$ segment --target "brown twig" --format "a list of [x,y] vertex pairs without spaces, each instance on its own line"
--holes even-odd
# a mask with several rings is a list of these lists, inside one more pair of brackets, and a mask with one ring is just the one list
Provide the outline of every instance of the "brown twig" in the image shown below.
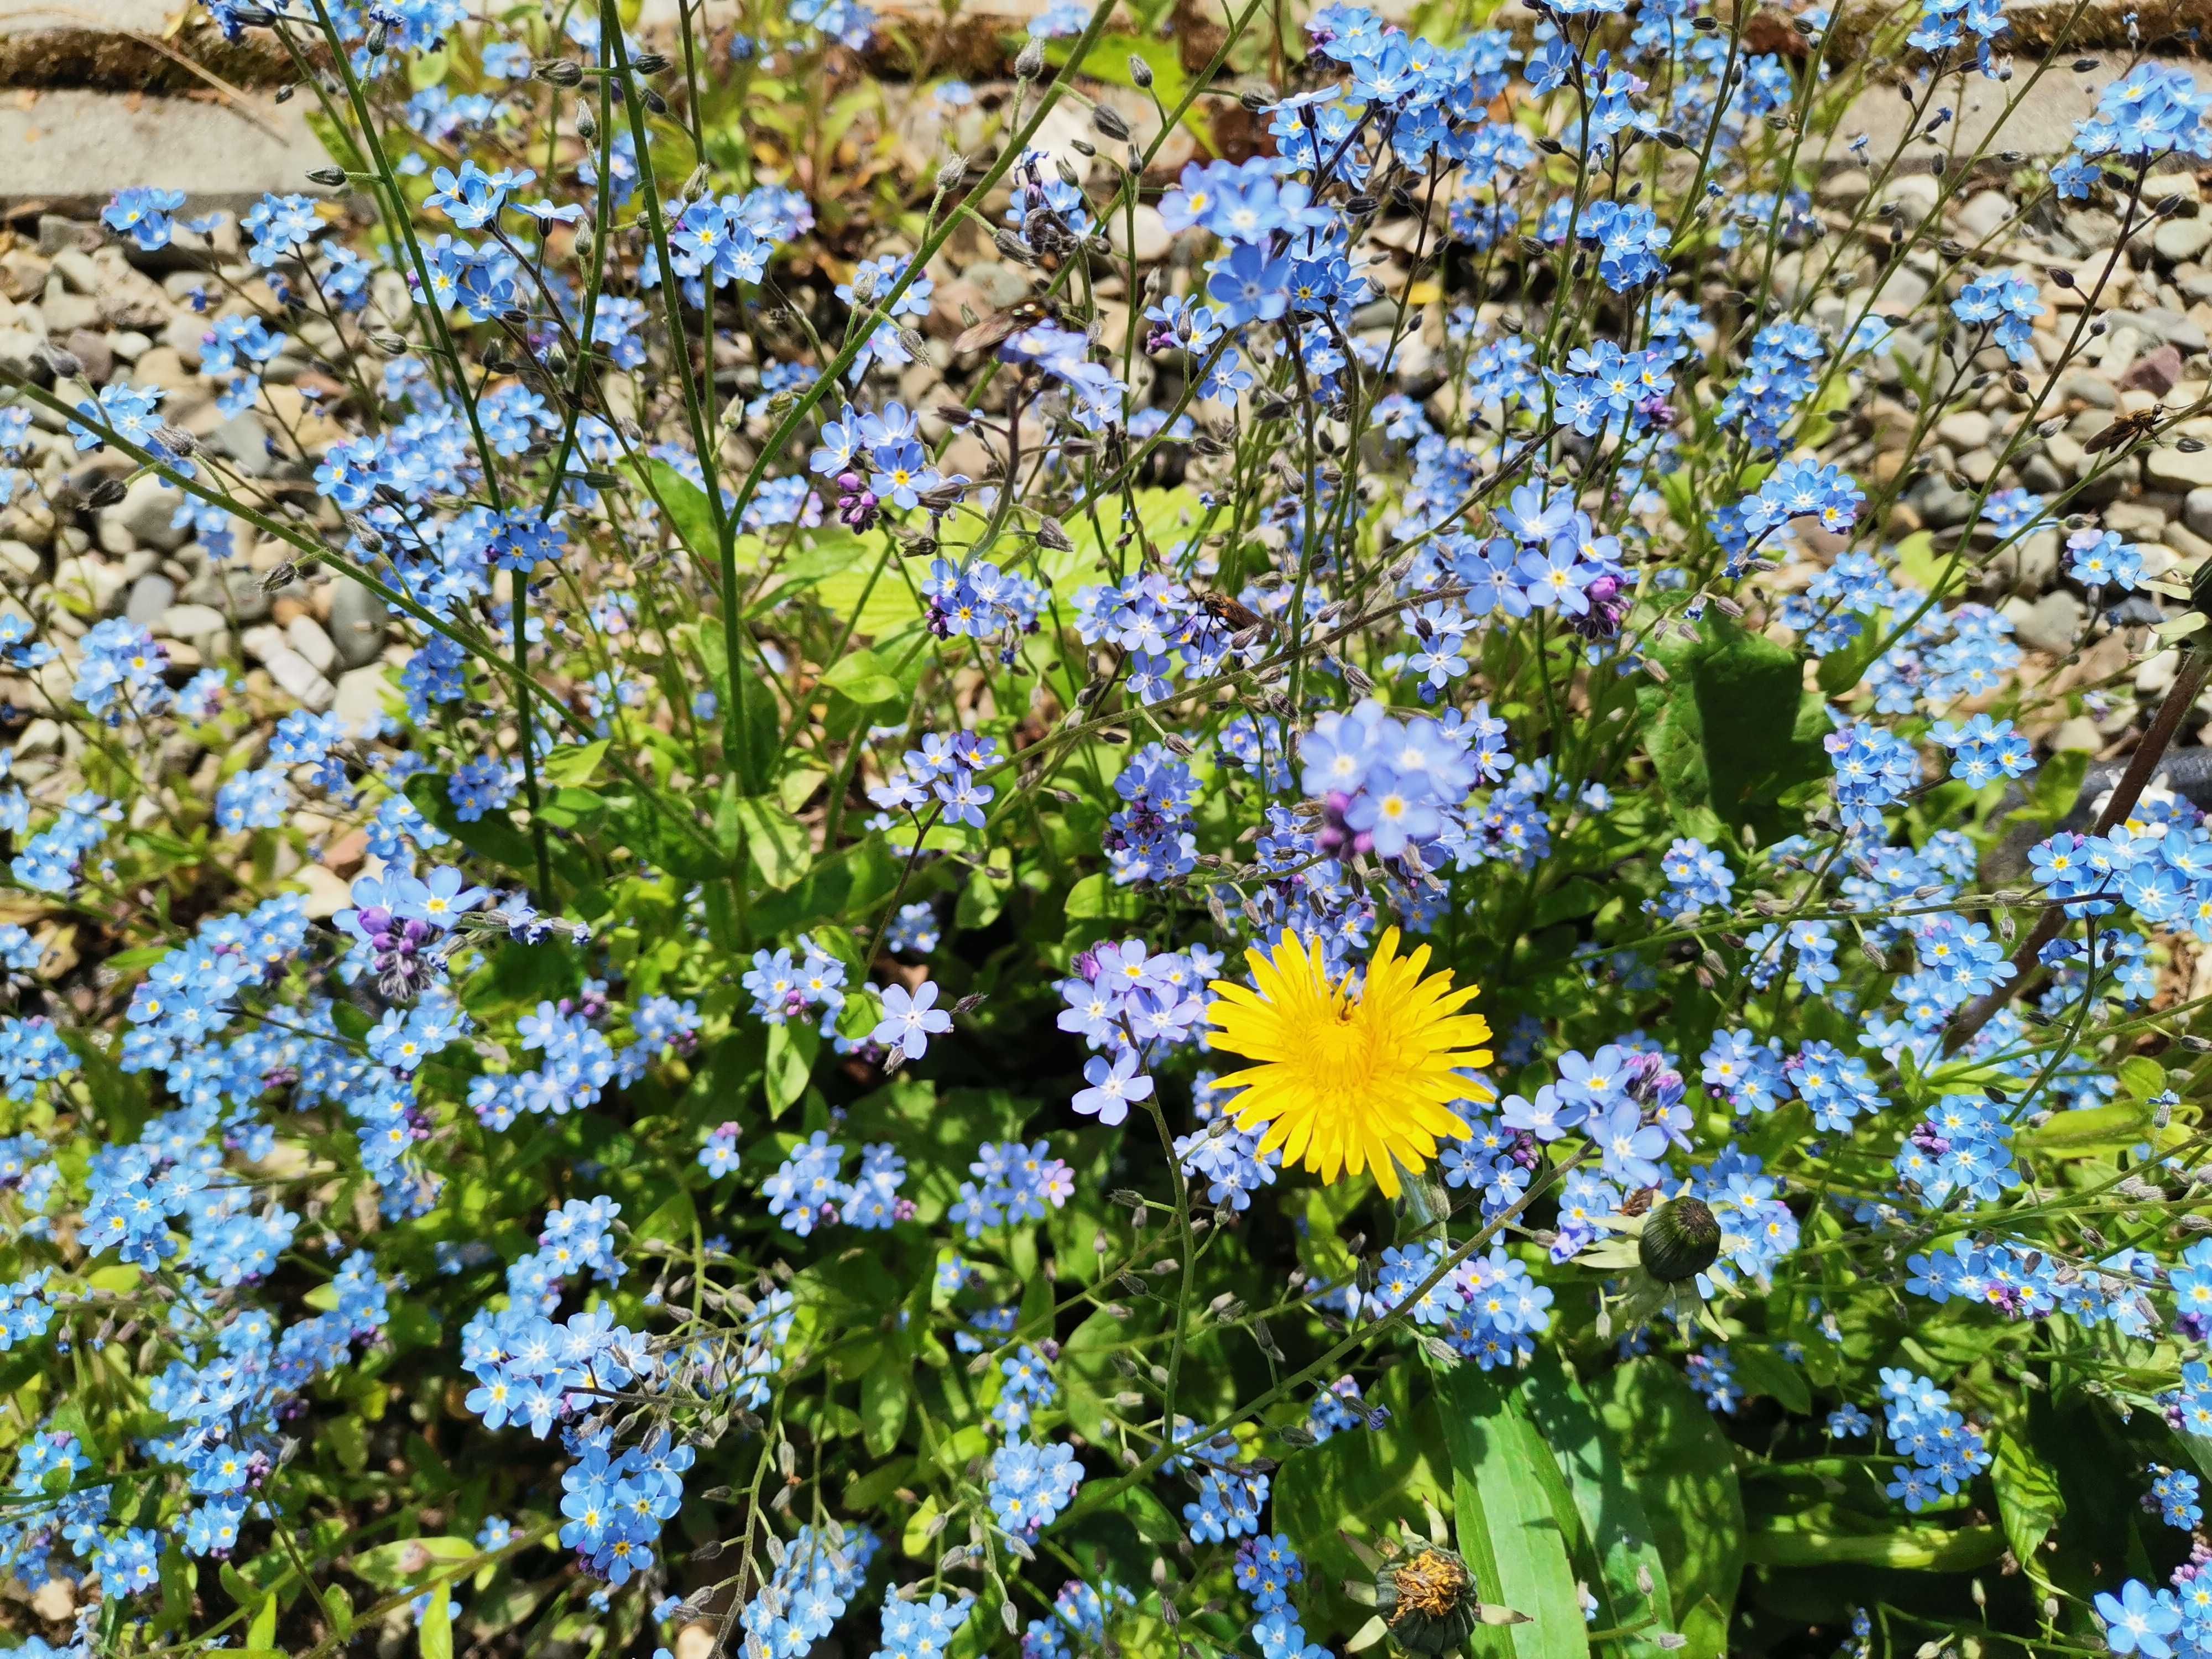
[[[2089,833],[2102,836],[2132,811],[2162,759],[2188,708],[2194,703],[2212,669],[2212,649],[2185,647],[2175,680]],[[2063,906],[2051,905],[2013,957],[2013,975],[1972,1005],[1946,1033],[1945,1053],[1956,1053],[2023,988],[2043,947],[2057,936],[2069,914]]]

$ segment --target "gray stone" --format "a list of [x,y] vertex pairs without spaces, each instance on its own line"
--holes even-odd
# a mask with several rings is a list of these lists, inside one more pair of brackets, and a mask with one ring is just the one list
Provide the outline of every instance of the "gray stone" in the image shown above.
[[111,523],[130,537],[134,546],[173,553],[191,538],[191,527],[174,526],[172,521],[185,500],[183,493],[149,473],[131,483],[123,501],[101,511],[99,516],[103,530]]
[[68,292],[87,297],[95,296],[99,292],[100,273],[89,253],[71,246],[58,251],[52,258],[51,267],[52,273],[61,279]]
[[125,590],[125,578],[122,567],[96,555],[82,554],[62,558],[58,564],[53,582],[57,591],[87,602],[98,615],[107,615],[117,607]]
[[250,570],[218,568],[212,567],[185,587],[180,596],[185,603],[207,605],[216,610],[234,624],[243,626],[265,622],[270,614],[272,599],[263,592],[258,577]]
[[167,638],[196,641],[228,630],[228,620],[220,611],[203,604],[184,603],[171,605],[152,626],[155,633]]
[[235,470],[243,477],[255,478],[267,477],[275,465],[269,451],[267,429],[255,412],[248,409],[226,420],[210,437],[210,445],[229,458]]
[[43,573],[43,559],[38,550],[22,540],[0,539],[0,568],[9,576],[23,582],[35,582]]
[[1821,181],[1816,191],[1816,200],[1823,206],[1843,209],[1853,208],[1863,199],[1870,189],[1871,180],[1868,172],[1857,167],[1843,167],[1831,173]]
[[171,606],[176,596],[175,585],[166,576],[156,572],[140,576],[131,588],[125,608],[125,617],[131,622],[143,627],[151,627]]
[[2148,307],[2131,313],[2112,312],[2112,319],[2115,331],[2124,322],[2130,323],[2145,333],[2176,346],[2185,355],[2202,355],[2209,349],[2204,331],[2185,315],[2161,307]]
[[2058,531],[2052,529],[2034,532],[1996,552],[1987,564],[1990,586],[1998,592],[2039,595],[2050,587],[2057,579],[2059,567],[2060,539]]
[[264,665],[273,680],[297,702],[315,713],[331,709],[336,699],[336,689],[307,658],[286,645],[273,648],[264,659]]
[[2153,246],[2159,256],[2176,264],[2196,258],[2212,244],[2212,218],[2176,218],[2163,222],[2154,233]]
[[285,637],[289,644],[326,676],[338,662],[337,648],[320,624],[309,616],[301,615],[294,617],[285,629]]
[[2147,451],[2146,471],[2152,483],[2158,488],[2189,491],[2212,485],[2212,447],[2189,453],[2169,444],[2161,444]]
[[1936,437],[1960,453],[1980,448],[1989,443],[1993,424],[1989,416],[1978,410],[1966,409],[1946,416],[1936,427]]
[[2006,193],[1986,189],[1972,195],[1957,212],[1956,222],[1961,231],[1978,243],[1990,239],[2011,221],[2016,207],[2013,198]]
[[1129,252],[1133,230],[1134,257],[1139,264],[1151,264],[1167,257],[1173,237],[1158,210],[1147,204],[1139,204],[1129,218],[1117,213],[1109,219],[1109,236],[1114,246],[1126,257]]
[[191,210],[221,207],[242,211],[265,192],[312,191],[305,174],[330,159],[306,121],[313,100],[295,98],[281,106],[263,98],[211,102],[192,98],[56,88],[0,106],[0,152],[9,162],[0,176],[0,203],[46,202],[94,213],[125,185],[161,186],[184,191]]
[[381,730],[385,721],[384,703],[392,684],[388,672],[381,664],[351,669],[338,678],[333,708],[349,732],[357,736],[372,735]]
[[2191,490],[2184,500],[2183,521],[2191,532],[2212,540],[2212,487],[2200,487]]
[[350,671],[376,661],[382,651],[389,626],[389,613],[383,601],[366,586],[349,577],[339,577],[334,586],[329,629],[340,663]]
[[2063,722],[2049,735],[2048,743],[2052,752],[2083,751],[2094,754],[2104,747],[2104,740],[2094,721],[2086,716],[2076,716]]
[[2015,598],[2006,601],[2000,611],[2014,623],[2018,640],[2025,646],[2059,657],[2073,650],[2087,611],[2080,600],[2069,592],[2056,589],[2032,603]]

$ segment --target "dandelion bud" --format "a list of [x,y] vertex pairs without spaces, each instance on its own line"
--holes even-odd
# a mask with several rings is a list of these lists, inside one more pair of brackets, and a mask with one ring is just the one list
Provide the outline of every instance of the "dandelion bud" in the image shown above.
[[653,114],[665,115],[670,108],[665,99],[654,88],[648,87],[642,89],[641,97],[647,110]]
[[671,66],[672,59],[665,54],[656,52],[648,52],[641,54],[633,60],[632,67],[635,74],[648,76],[662,73]]
[[1021,236],[1009,228],[1001,228],[994,234],[994,245],[1001,254],[1023,264],[1034,265],[1038,262],[1035,248]]
[[343,168],[325,166],[312,169],[306,174],[310,182],[336,189],[347,182],[347,175]]
[[370,27],[365,40],[365,50],[370,57],[379,56],[385,51],[388,41],[389,31],[388,26],[383,20],[378,20]]
[[262,592],[270,593],[289,586],[298,579],[300,573],[298,566],[294,562],[285,561],[275,567],[262,581]]
[[1249,90],[1240,95],[1239,103],[1248,112],[1257,114],[1266,112],[1277,100],[1273,89],[1263,87]]
[[120,479],[110,476],[100,479],[91,489],[87,498],[88,505],[96,509],[115,505],[123,500],[126,493],[126,487]]
[[1044,67],[1044,60],[1041,44],[1034,39],[1025,44],[1018,56],[1014,66],[1014,73],[1017,79],[1022,82],[1034,81],[1041,75]]
[[83,374],[82,362],[72,353],[59,348],[50,347],[46,355],[47,364],[56,379],[72,379]]
[[1132,53],[1128,58],[1128,68],[1133,85],[1140,89],[1149,90],[1154,84],[1154,72],[1149,63],[1140,56]]
[[584,75],[581,66],[570,60],[556,59],[535,66],[533,72],[537,78],[556,87],[572,88],[580,84]]
[[940,192],[948,193],[960,187],[966,176],[967,164],[965,157],[955,155],[942,164],[936,177],[936,188]]
[[1112,108],[1103,104],[1094,106],[1091,112],[1091,124],[1102,135],[1117,141],[1127,140],[1130,136],[1130,129],[1122,117]]
[[1638,1240],[1638,1258],[1644,1269],[1662,1283],[1672,1284],[1689,1280],[1711,1266],[1718,1257],[1722,1234],[1719,1224],[1706,1205],[1695,1198],[1685,1196],[1669,1200],[1652,1210]]
[[1075,544],[1058,521],[1048,515],[1041,519],[1036,531],[1036,538],[1042,544],[1056,551],[1071,551],[1074,550]]

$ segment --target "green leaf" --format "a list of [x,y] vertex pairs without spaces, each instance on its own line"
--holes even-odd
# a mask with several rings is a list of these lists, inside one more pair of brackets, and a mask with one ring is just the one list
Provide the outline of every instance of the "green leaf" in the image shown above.
[[822,674],[820,682],[849,700],[863,706],[876,706],[898,701],[906,695],[882,660],[873,651],[866,648],[849,653]]
[[694,556],[713,563],[720,556],[711,505],[703,489],[665,460],[653,459],[645,463],[653,490],[667,512],[672,525],[682,543]]
[[1674,1628],[1669,1585],[1652,1524],[1613,1441],[1575,1376],[1550,1349],[1540,1346],[1520,1384],[1520,1398],[1565,1480],[1578,1529],[1577,1558],[1586,1554],[1597,1570],[1591,1586],[1601,1600],[1600,1620],[1612,1629],[1650,1621],[1649,1628],[1625,1643],[1630,1651],[1656,1656],[1656,1634]]
[[2123,1091],[2132,1100],[2148,1102],[2165,1091],[2167,1088],[2166,1070],[2156,1060],[2148,1056],[2134,1055],[2122,1061],[2118,1069],[2118,1077]]
[[1994,1527],[1969,1527],[1950,1529],[1926,1526],[1902,1527],[1872,1534],[1840,1533],[1816,1526],[1798,1524],[1802,1516],[1775,1517],[1747,1538],[1747,1559],[1770,1567],[1868,1566],[1898,1571],[1956,1572],[1986,1565],[1997,1559],[2006,1546],[2003,1535]]
[[278,1611],[278,1598],[273,1593],[258,1597],[249,1623],[245,1645],[251,1650],[266,1650],[274,1646],[274,1637]]
[[1546,1474],[1555,1480],[1551,1452],[1516,1398],[1490,1375],[1470,1364],[1461,1364],[1437,1379],[1445,1440],[1454,1473],[1457,1534],[1483,1601],[1527,1614],[1528,1623],[1479,1629],[1468,1645],[1480,1656],[1516,1656],[1516,1659],[1575,1659],[1589,1652],[1565,1532],[1547,1492]]
[[1747,1344],[1731,1346],[1729,1356],[1739,1380],[1748,1394],[1772,1398],[1793,1413],[1802,1415],[1811,1413],[1813,1402],[1809,1382],[1802,1370],[1771,1349]]
[[433,1591],[422,1617],[418,1634],[421,1659],[453,1659],[453,1649],[450,1595],[442,1586]]
[[2066,1511],[2057,1477],[2049,1465],[2013,1433],[1996,1433],[1991,1477],[2004,1535],[2014,1559],[2039,1586],[2048,1583],[2039,1556],[2041,1547]]
[[2007,821],[2054,825],[2068,817],[2079,798],[2092,757],[2084,750],[2067,750],[2055,752],[2039,764],[2030,786],[2027,804],[2008,815]]
[[1772,805],[1785,790],[1827,774],[1826,757],[1820,738],[1826,726],[1819,700],[1804,698],[1801,668],[1795,654],[1716,612],[1708,617],[1699,640],[1662,653],[1669,682],[1641,694],[1648,713],[1656,714],[1647,742],[1668,802],[1679,811],[1708,807],[1731,828],[1778,818]]
[[1625,1473],[1651,1522],[1681,1632],[1691,1639],[1683,1651],[1691,1659],[1717,1659],[1729,1652],[1729,1624],[1745,1560],[1745,1520],[1733,1449],[1683,1378],[1662,1360],[1637,1359],[1590,1382],[1588,1390],[1603,1425],[1620,1453]]
[[539,769],[542,779],[556,786],[574,786],[580,787],[591,782],[610,745],[610,739],[599,739],[585,745],[562,745],[556,748],[548,755]]
[[807,830],[778,801],[769,797],[743,797],[734,801],[734,811],[746,834],[746,847],[754,865],[769,886],[780,890],[788,889],[804,877],[811,862],[812,850]]
[[771,1108],[777,1115],[805,1094],[819,1043],[819,1035],[812,1026],[786,1023],[770,1026],[768,1034],[765,1085]]
[[482,1553],[471,1539],[455,1536],[434,1536],[392,1541],[354,1556],[347,1566],[351,1574],[386,1592],[422,1585],[442,1566],[471,1559]]
[[908,1413],[912,1397],[909,1375],[902,1357],[887,1352],[882,1360],[862,1376],[860,1414],[864,1442],[870,1454],[878,1458],[888,1456],[897,1447]]
[[1071,921],[1133,919],[1139,912],[1135,895],[1127,888],[1109,884],[1103,873],[1095,872],[1082,878],[1070,889],[1063,913]]
[[2144,1102],[2134,1101],[2058,1112],[2046,1124],[2016,1131],[2015,1146],[2037,1156],[2061,1158],[2085,1157],[2130,1146],[2146,1139],[2151,1128],[2151,1114]]

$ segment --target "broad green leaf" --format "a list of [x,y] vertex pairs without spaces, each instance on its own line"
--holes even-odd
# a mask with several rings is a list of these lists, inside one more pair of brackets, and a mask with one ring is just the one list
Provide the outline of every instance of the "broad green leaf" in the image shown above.
[[351,1573],[382,1590],[392,1591],[422,1584],[441,1566],[470,1559],[482,1553],[471,1539],[457,1536],[435,1536],[392,1541],[352,1557],[347,1567]]
[[1809,1382],[1802,1370],[1770,1348],[1745,1344],[1730,1347],[1729,1357],[1739,1381],[1748,1394],[1772,1398],[1793,1413],[1809,1414],[1813,1403]]
[[1745,1521],[1733,1449],[1683,1378],[1663,1361],[1647,1358],[1632,1361],[1587,1385],[1611,1442],[1620,1449],[1625,1473],[1651,1522],[1681,1632],[1691,1639],[1683,1651],[1691,1659],[1717,1659],[1728,1652],[1729,1626],[1745,1559]]
[[760,874],[770,887],[779,890],[789,889],[805,876],[811,862],[812,850],[807,830],[779,801],[765,796],[738,799],[734,804],[736,814],[746,834],[746,848]]
[[2046,1123],[2017,1131],[2014,1144],[2022,1151],[2039,1156],[2055,1158],[2086,1157],[2130,1146],[2148,1138],[2152,1128],[2150,1110],[2143,1102],[2133,1101],[2058,1112]]
[[1996,1434],[1991,1475],[2005,1539],[2014,1556],[2031,1578],[2039,1584],[2048,1583],[2039,1552],[2066,1510],[2056,1474],[2031,1448],[2010,1432]]
[[820,1039],[814,1027],[787,1022],[769,1026],[767,1043],[766,1091],[774,1114],[779,1115],[805,1094]]
[[714,529],[712,507],[705,491],[665,460],[652,458],[646,464],[653,489],[681,542],[694,556],[712,565],[719,559],[719,545]]
[[1576,1377],[1550,1349],[1540,1346],[1520,1384],[1520,1398],[1565,1478],[1577,1524],[1577,1558],[1587,1555],[1597,1571],[1591,1587],[1601,1601],[1600,1621],[1611,1629],[1650,1622],[1645,1631],[1624,1644],[1629,1651],[1643,1655],[1661,1654],[1653,1637],[1674,1628],[1669,1586],[1652,1525],[1618,1450]]
[[272,1593],[258,1597],[249,1623],[246,1643],[248,1650],[267,1650],[274,1646],[274,1636],[278,1612],[278,1597]]
[[878,1458],[885,1457],[896,1449],[908,1417],[912,1398],[910,1378],[902,1357],[889,1352],[861,1378],[860,1413],[864,1442],[870,1454]]
[[848,653],[823,673],[819,681],[854,702],[866,706],[876,706],[898,701],[905,694],[882,659],[873,651],[865,648]]
[[1585,1626],[1564,1531],[1547,1486],[1559,1479],[1550,1450],[1514,1393],[1473,1364],[1461,1364],[1437,1378],[1439,1405],[1455,1483],[1455,1517],[1462,1553],[1474,1572],[1481,1600],[1528,1615],[1526,1623],[1479,1629],[1468,1644],[1476,1654],[1528,1659],[1581,1659],[1589,1653]]
[[2167,1087],[2166,1070],[2156,1060],[2148,1056],[2136,1055],[2122,1060],[2118,1068],[2118,1080],[2124,1093],[2133,1100],[2148,1102],[2164,1092]]
[[441,1585],[432,1591],[422,1617],[418,1632],[421,1659],[453,1659],[453,1649],[450,1593]]
[[1708,807],[1731,828],[1778,818],[1772,805],[1784,790],[1828,774],[1827,760],[1820,738],[1826,726],[1819,699],[1805,699],[1800,663],[1793,653],[1716,613],[1709,616],[1698,641],[1672,647],[1661,654],[1670,680],[1641,694],[1648,714],[1655,715],[1648,742],[1668,802],[1679,810]]
[[601,738],[585,745],[563,745],[552,750],[539,768],[541,779],[556,786],[583,787],[592,780],[609,748],[611,740]]

